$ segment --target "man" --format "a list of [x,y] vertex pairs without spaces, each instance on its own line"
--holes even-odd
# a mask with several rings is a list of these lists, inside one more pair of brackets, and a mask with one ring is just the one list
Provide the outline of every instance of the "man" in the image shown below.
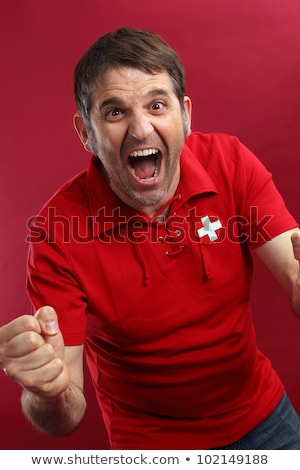
[[185,95],[183,67],[178,56],[161,38],[150,32],[124,28],[101,37],[82,57],[75,70],[75,94],[78,110],[74,118],[75,128],[85,148],[93,154],[89,168],[65,184],[45,206],[31,227],[28,272],[28,288],[36,313],[19,317],[0,329],[0,364],[8,376],[22,384],[22,407],[27,418],[42,431],[54,435],[70,434],[79,424],[86,409],[82,366],[84,349],[110,440],[112,449],[201,449],[224,448],[255,449],[300,449],[300,428],[299,419],[284,392],[284,387],[269,361],[257,348],[249,304],[252,268],[250,251],[255,250],[289,296],[296,315],[300,316],[300,237],[296,222],[287,210],[268,173],[255,156],[235,138],[226,135],[191,133],[191,99]]

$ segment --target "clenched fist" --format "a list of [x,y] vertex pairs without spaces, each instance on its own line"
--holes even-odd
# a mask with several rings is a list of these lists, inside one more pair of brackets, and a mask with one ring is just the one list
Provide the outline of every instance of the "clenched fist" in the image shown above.
[[58,324],[56,313],[52,307],[46,306],[39,309],[34,316],[28,315],[24,315],[3,326],[0,330],[0,367],[4,369],[7,375],[14,380],[21,384],[22,387],[42,398],[53,397],[58,395],[64,391],[68,386],[70,381],[68,371],[64,361],[64,342]]

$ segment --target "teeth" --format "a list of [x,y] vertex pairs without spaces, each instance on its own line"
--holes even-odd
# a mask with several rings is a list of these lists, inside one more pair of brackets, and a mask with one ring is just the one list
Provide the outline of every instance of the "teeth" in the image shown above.
[[132,157],[144,157],[157,154],[158,152],[158,150],[154,148],[149,148],[151,149],[147,149],[134,151],[128,156]]

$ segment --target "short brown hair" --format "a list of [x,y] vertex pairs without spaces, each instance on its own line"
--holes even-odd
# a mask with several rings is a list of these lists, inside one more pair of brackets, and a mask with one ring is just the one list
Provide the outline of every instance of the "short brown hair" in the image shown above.
[[121,28],[113,32],[108,33],[98,39],[85,53],[76,66],[74,76],[74,88],[75,98],[78,109],[86,123],[89,124],[89,114],[92,104],[92,94],[97,83],[105,71],[111,68],[119,66],[126,66],[140,69],[152,74],[158,73],[162,71],[167,71],[171,79],[175,93],[183,107],[183,99],[185,92],[185,87],[184,68],[180,58],[176,52],[157,34],[149,31],[132,28]]

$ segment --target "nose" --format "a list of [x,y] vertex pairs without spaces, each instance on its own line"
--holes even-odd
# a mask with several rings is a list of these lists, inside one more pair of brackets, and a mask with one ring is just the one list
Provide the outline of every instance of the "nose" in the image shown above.
[[151,122],[150,116],[149,116],[145,113],[141,112],[139,113],[135,113],[135,114],[131,116],[131,118],[128,129],[128,134],[132,136],[136,139],[140,141],[144,140],[153,132],[154,128]]

